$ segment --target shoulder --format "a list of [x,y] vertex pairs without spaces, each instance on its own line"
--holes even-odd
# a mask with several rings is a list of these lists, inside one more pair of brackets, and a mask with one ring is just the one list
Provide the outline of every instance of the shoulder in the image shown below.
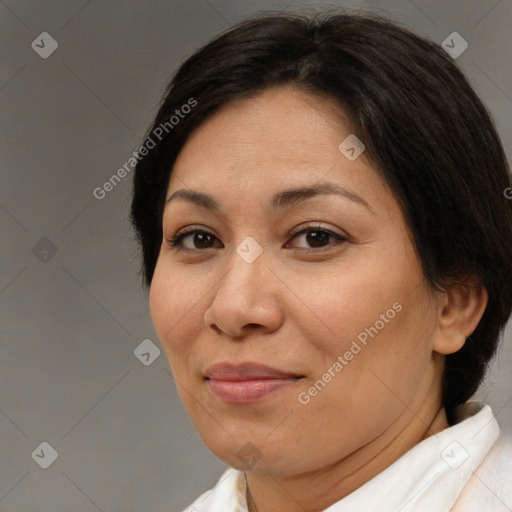
[[183,512],[237,512],[244,510],[246,485],[245,479],[243,473],[233,468],[228,468],[223,473],[214,487],[200,495],[193,503],[186,508]]
[[452,510],[454,512],[479,512],[483,511],[490,512],[504,512],[512,510],[512,434],[505,434],[500,436],[495,444],[478,468],[476,469],[460,495]]

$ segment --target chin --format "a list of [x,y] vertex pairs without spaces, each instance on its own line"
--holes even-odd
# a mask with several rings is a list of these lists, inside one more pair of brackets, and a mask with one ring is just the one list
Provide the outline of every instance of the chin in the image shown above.
[[[230,466],[240,471],[245,472],[249,471],[262,472],[274,475],[283,475],[292,474],[299,471],[304,468],[299,468],[300,460],[296,460],[297,454],[286,445],[279,441],[272,443],[263,435],[259,438],[252,436],[246,436],[235,439],[226,434],[226,437],[223,436],[222,441],[217,437],[210,443],[210,439],[204,440],[209,450],[218,458]],[[293,460],[288,460],[292,456]]]

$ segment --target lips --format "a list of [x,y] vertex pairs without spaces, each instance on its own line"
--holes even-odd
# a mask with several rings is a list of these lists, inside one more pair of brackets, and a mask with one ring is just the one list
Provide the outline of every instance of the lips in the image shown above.
[[205,379],[238,381],[260,379],[280,379],[299,378],[304,376],[295,373],[282,371],[271,367],[255,363],[243,363],[238,365],[227,363],[219,363],[208,368],[205,373]]
[[204,377],[211,391],[219,398],[226,402],[242,404],[255,402],[265,398],[296,383],[305,376],[254,363],[244,363],[236,365],[227,363],[221,363],[212,366],[206,370]]

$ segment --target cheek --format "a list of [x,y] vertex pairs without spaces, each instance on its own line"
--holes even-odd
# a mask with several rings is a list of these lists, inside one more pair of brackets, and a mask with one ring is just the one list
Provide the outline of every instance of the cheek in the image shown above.
[[383,295],[365,294],[365,300],[355,297],[350,307],[344,307],[342,301],[338,305],[331,303],[322,318],[331,328],[338,336],[331,335],[329,339],[313,336],[312,331],[308,331],[309,340],[316,340],[316,349],[311,355],[315,370],[302,389],[301,404],[307,404],[299,407],[302,425],[315,425],[316,429],[324,431],[346,441],[345,447],[355,443],[363,445],[382,433],[404,410],[404,403],[411,403],[423,383],[425,374],[430,371],[431,350],[430,345],[431,329],[428,325],[428,314],[422,315],[424,300],[421,294],[407,294],[407,287]]
[[[305,316],[299,316],[296,321],[309,333],[307,337],[320,351],[325,352],[330,356],[336,356],[348,350],[353,340],[364,341],[387,330],[390,324],[396,321],[400,305],[396,304],[404,294],[402,289],[404,285],[400,276],[382,273],[378,269],[363,265],[357,269],[347,268],[343,266],[330,270],[323,276],[316,275],[314,279],[302,276],[296,276],[296,288],[304,290],[299,294],[305,306],[299,309],[305,311]],[[288,283],[294,278],[290,275]]]
[[205,295],[205,290],[192,283],[184,284],[183,279],[183,274],[173,269],[164,269],[164,265],[157,263],[149,294],[149,305],[152,322],[159,339],[165,351],[173,373],[182,374],[189,354],[192,348],[190,341],[194,335],[194,331],[200,332],[202,324],[202,318],[200,314],[201,300]]
[[351,390],[352,396],[367,403],[369,398],[364,393],[374,394],[380,386],[385,393],[385,387],[371,371],[380,376],[394,389],[413,381],[428,365],[431,355],[432,328],[434,324],[424,289],[422,274],[412,260],[391,266],[381,260],[377,265],[367,261],[357,269],[340,267],[312,280],[302,277],[296,279],[296,287],[299,288],[300,279],[308,283],[304,302],[307,308],[299,308],[307,314],[298,314],[295,319],[309,345],[315,377],[319,377],[338,361],[338,365],[333,370],[338,377],[332,388],[341,387]]

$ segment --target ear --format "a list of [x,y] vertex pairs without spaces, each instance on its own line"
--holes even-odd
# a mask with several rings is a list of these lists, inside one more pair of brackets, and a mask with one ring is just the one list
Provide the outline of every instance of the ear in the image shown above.
[[478,278],[473,277],[460,284],[453,285],[449,291],[442,294],[439,303],[437,332],[434,341],[433,350],[441,354],[450,354],[458,351],[464,345],[466,338],[474,332],[484,312],[488,302],[488,294]]

